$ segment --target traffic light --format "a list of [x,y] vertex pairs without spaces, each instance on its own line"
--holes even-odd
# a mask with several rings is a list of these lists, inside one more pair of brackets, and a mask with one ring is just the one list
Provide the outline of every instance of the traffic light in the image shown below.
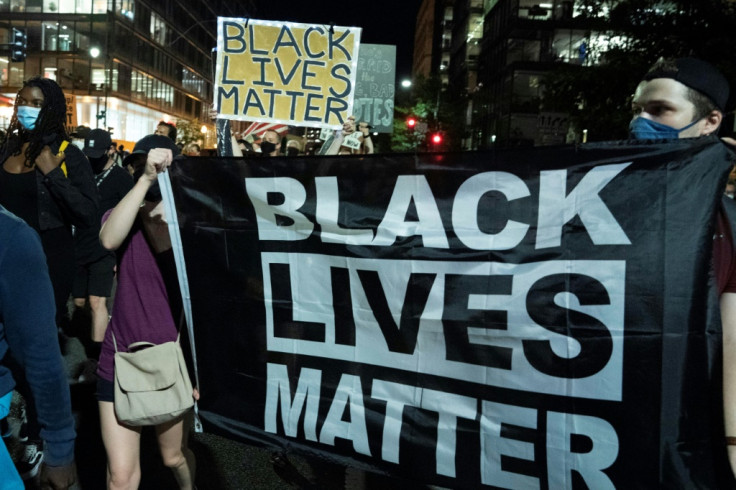
[[436,145],[440,145],[442,143],[443,139],[442,134],[438,132],[432,135],[431,138],[432,143]]
[[24,61],[26,58],[27,39],[25,31],[17,28],[12,28],[11,34],[10,53],[10,59],[15,62]]
[[416,118],[412,117],[408,117],[406,121],[407,127],[408,129],[412,130],[415,128],[416,124]]

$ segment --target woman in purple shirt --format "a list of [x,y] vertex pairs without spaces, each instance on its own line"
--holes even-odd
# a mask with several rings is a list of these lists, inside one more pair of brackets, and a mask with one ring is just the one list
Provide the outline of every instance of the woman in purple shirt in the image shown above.
[[[176,309],[175,287],[166,287],[170,269],[166,264],[173,260],[167,226],[163,214],[163,204],[157,188],[157,174],[166,170],[178,150],[168,137],[150,135],[139,141],[128,159],[133,160],[138,178],[133,188],[106,217],[100,233],[101,244],[108,250],[116,250],[119,262],[118,285],[110,323],[104,339],[98,367],[98,398],[103,442],[108,456],[107,476],[109,489],[136,489],[140,483],[140,428],[123,425],[116,418],[113,402],[114,356],[113,333],[119,350],[124,351],[132,342],[147,341],[156,344],[177,340],[177,326],[172,309]],[[180,489],[192,489],[194,485],[195,461],[193,453],[187,447],[188,417],[184,416],[175,420],[155,427],[164,464],[172,469]],[[196,390],[193,397],[198,398]]]

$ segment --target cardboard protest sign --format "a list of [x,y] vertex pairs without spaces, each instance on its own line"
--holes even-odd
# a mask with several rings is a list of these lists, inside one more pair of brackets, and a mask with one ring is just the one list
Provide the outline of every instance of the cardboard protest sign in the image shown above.
[[78,125],[77,119],[76,100],[76,96],[72,94],[65,93],[66,109],[66,119],[65,126],[69,134],[75,131],[75,130]]
[[394,98],[395,94],[396,46],[390,45],[362,44],[358,58],[357,77],[355,92],[355,108],[353,112],[357,121],[364,121],[370,123],[373,132],[384,133],[393,133]]
[[361,28],[315,25],[233,18],[218,18],[218,41],[215,88],[215,102],[220,118],[285,124],[310,127],[326,127],[339,128],[352,112]]

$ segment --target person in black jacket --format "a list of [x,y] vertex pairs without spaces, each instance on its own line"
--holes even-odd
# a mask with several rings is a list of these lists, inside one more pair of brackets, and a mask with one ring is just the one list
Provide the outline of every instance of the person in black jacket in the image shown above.
[[88,356],[95,361],[99,358],[99,352],[108,321],[107,299],[111,296],[114,274],[115,254],[103,248],[99,241],[99,233],[103,214],[108,210],[114,208],[133,186],[134,182],[129,172],[116,164],[114,158],[116,154],[109,132],[103,129],[93,129],[86,135],[83,152],[90,162],[98,189],[100,202],[99,217],[91,227],[77,229],[75,235],[75,246],[77,267],[72,290],[75,307],[80,308],[84,307],[88,297],[91,313],[90,343],[87,347]]
[[60,314],[65,311],[74,275],[74,255],[72,227],[89,227],[94,225],[98,217],[98,194],[90,166],[82,151],[70,143],[65,129],[66,107],[65,97],[60,87],[53,80],[35,77],[25,82],[17,97],[5,144],[0,151],[0,202],[6,209],[20,217],[39,233],[47,260],[55,295],[58,323]]
[[[18,92],[6,140],[0,150],[0,204],[30,225],[40,236],[54,292],[57,325],[63,324],[75,270],[75,258],[72,227],[91,227],[98,218],[98,194],[89,163],[81,150],[71,144],[64,125],[66,117],[66,101],[61,88],[52,80],[34,76],[25,82],[22,89]],[[29,442],[19,468],[22,477],[33,477],[38,470],[42,457],[35,407],[29,390],[21,379],[17,387],[27,401]]]

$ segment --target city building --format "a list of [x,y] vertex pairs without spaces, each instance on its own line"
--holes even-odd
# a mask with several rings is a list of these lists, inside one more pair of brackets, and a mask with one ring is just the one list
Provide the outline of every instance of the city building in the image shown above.
[[453,10],[454,0],[423,0],[418,13],[415,34],[415,40],[412,72],[415,77],[419,75],[429,78],[432,74],[438,74],[445,86],[449,81],[450,52],[452,44],[453,20]]
[[156,0],[0,0],[0,42],[11,42],[13,28],[22,30],[28,39],[25,61],[12,61],[6,50],[0,57],[0,129],[6,127],[12,114],[12,102],[24,79],[40,75],[56,80],[68,96],[70,128],[74,125],[105,128],[111,130],[114,140],[130,146],[140,138],[153,132],[158,121],[201,120],[204,146],[214,147],[214,127],[208,116],[213,84],[213,49],[216,45],[217,16],[251,17],[255,9],[253,0]]
[[570,130],[568,114],[540,112],[544,74],[561,62],[582,65],[596,64],[610,42],[616,42],[605,34],[606,26],[603,22],[608,12],[598,12],[599,16],[583,15],[582,2],[569,0],[493,0],[485,2],[481,52],[478,61],[478,90],[473,94],[472,127],[472,147],[488,147],[494,144],[511,145],[539,145],[565,143]]

